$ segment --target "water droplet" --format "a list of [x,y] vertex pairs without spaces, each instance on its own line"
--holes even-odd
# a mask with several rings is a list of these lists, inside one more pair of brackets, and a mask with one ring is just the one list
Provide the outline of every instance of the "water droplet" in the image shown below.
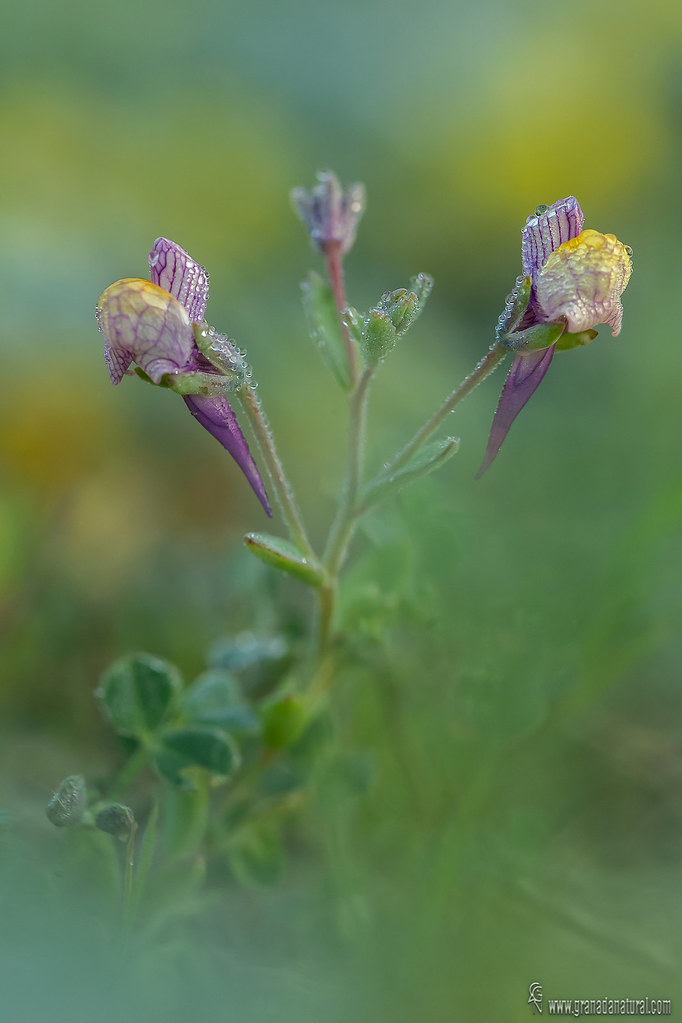
[[539,204],[535,210],[535,215],[539,217],[544,214],[549,210],[549,206],[545,204]]
[[633,254],[633,250],[631,246],[627,245],[624,246],[625,251],[630,258]]

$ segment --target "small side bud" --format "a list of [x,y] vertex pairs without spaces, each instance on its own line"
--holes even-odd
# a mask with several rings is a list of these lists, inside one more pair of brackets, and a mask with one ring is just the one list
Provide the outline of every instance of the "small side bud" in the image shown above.
[[364,320],[360,343],[367,363],[375,364],[387,355],[395,345],[398,338],[405,333],[420,314],[433,286],[433,279],[422,272],[410,281],[410,290],[404,288],[389,292],[385,292],[377,306],[369,310]]
[[396,329],[387,312],[380,308],[376,308],[369,311],[364,320],[361,343],[363,355],[367,364],[374,365],[383,359],[395,346],[398,336]]
[[46,808],[46,814],[50,822],[57,827],[72,827],[81,823],[86,806],[87,794],[85,780],[82,775],[74,775],[64,779],[60,784],[50,800]]
[[136,824],[134,813],[128,806],[121,804],[109,804],[101,808],[95,819],[95,825],[98,829],[111,835],[122,841],[127,840]]

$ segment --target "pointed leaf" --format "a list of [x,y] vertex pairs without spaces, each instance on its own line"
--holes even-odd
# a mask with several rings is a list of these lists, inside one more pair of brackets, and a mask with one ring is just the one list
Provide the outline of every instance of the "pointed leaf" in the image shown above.
[[366,510],[389,497],[405,486],[437,469],[459,450],[459,438],[449,437],[424,446],[406,465],[395,472],[381,474],[366,487],[361,500],[361,509]]
[[302,283],[303,304],[311,338],[319,348],[324,359],[344,390],[350,391],[351,385],[345,343],[332,290],[317,273],[311,272],[307,280]]
[[517,355],[513,362],[505,382],[494,417],[484,458],[475,478],[479,479],[494,460],[514,420],[533,394],[543,379],[553,358],[555,346],[526,355]]
[[268,534],[258,533],[248,533],[244,538],[245,546],[261,560],[270,565],[293,576],[308,585],[315,587],[320,586],[324,580],[324,575],[321,568],[310,563],[291,542]]

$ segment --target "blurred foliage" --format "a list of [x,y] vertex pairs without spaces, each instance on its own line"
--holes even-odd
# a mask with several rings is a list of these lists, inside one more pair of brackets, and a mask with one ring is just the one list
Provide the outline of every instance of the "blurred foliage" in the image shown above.
[[[217,998],[241,1020],[519,1020],[528,1018],[528,984],[539,979],[547,996],[678,996],[680,911],[676,893],[682,851],[680,714],[682,491],[678,437],[682,349],[677,340],[682,8],[665,0],[451,4],[270,2],[250,6],[215,0],[103,4],[34,2],[14,10],[12,28],[0,35],[0,206],[3,397],[0,407],[0,956],[4,1005],[12,1018],[99,1019],[212,1019]],[[311,597],[295,580],[281,581],[238,544],[243,533],[266,525],[236,468],[170,397],[129,379],[115,392],[108,383],[93,315],[96,297],[114,278],[146,274],[146,254],[157,234],[175,238],[211,270],[210,321],[246,346],[285,460],[318,538],[329,520],[345,443],[343,402],[307,337],[298,284],[318,262],[288,206],[287,191],[329,164],[345,180],[365,180],[369,205],[348,270],[349,297],[360,309],[422,269],[436,279],[429,309],[382,371],[374,390],[368,460],[377,470],[483,353],[519,267],[519,229],[535,205],[575,193],[589,227],[614,232],[635,250],[622,335],[559,357],[484,481],[473,483],[503,374],[474,393],[448,427],[463,439],[458,457],[366,522],[344,598],[350,661],[325,732],[296,745],[303,768],[316,763],[318,790],[282,845],[265,823],[234,842],[224,863],[204,865],[191,857],[150,870],[150,903],[132,951],[121,953],[108,926],[118,912],[122,852],[110,835],[50,829],[43,808],[60,780],[78,771],[104,789],[122,755],[92,696],[104,667],[131,650],[146,649],[194,678],[206,668],[206,649],[244,631],[302,638]],[[296,787],[294,763],[266,780],[274,792]],[[132,807],[142,821],[150,812],[142,785]],[[244,890],[233,877],[258,879]]]

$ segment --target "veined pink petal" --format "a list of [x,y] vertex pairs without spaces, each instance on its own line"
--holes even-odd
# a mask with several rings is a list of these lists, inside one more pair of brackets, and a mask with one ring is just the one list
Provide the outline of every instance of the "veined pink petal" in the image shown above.
[[187,252],[171,240],[161,237],[156,239],[149,255],[150,274],[152,282],[170,293],[186,308],[190,323],[204,322],[208,297],[209,279],[206,269],[191,258]]
[[564,243],[577,236],[582,230],[584,219],[579,203],[572,195],[556,202],[542,211],[529,216],[522,231],[522,266],[524,276],[530,276],[534,279],[536,274],[551,253]]
[[105,339],[105,356],[112,383],[118,384],[133,361],[158,385],[165,373],[179,372],[190,368],[196,348],[192,328],[185,308],[168,292],[146,280],[130,278],[117,281],[104,291],[98,302],[97,315],[99,328]]

